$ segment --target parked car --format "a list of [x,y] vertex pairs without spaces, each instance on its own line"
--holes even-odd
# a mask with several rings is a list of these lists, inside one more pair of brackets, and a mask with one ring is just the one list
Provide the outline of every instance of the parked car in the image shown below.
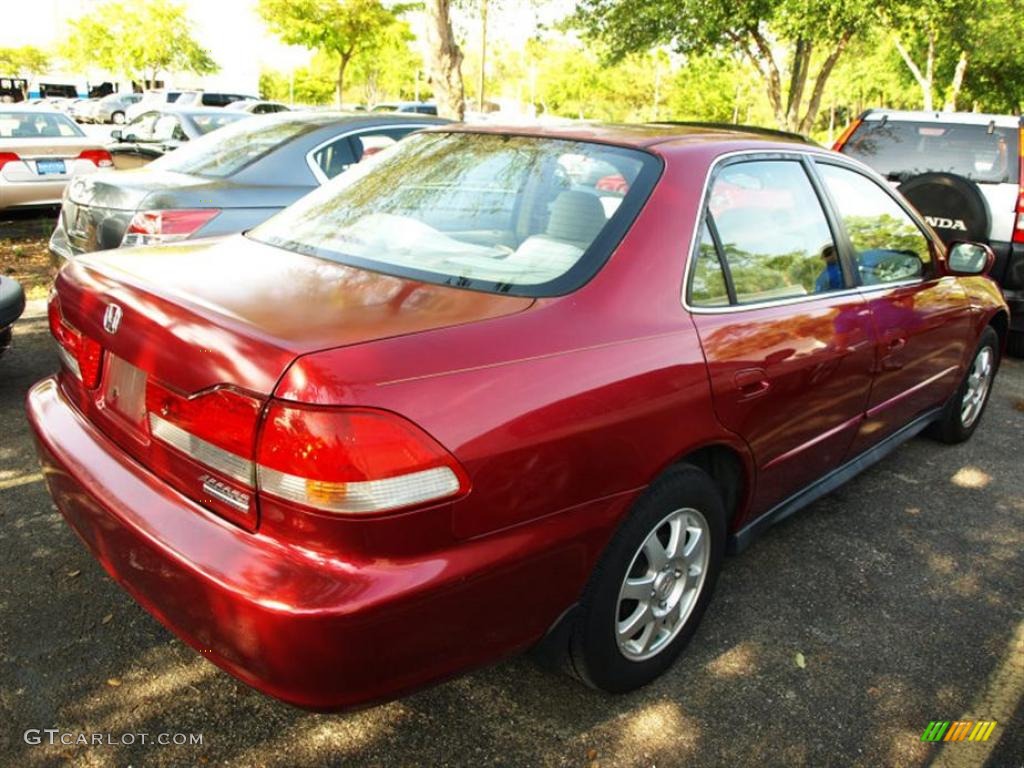
[[985,272],[993,258],[987,246],[962,242],[948,249],[913,208],[863,164],[814,146],[742,132],[689,127],[606,127],[588,124],[557,128],[447,127],[421,132],[311,194],[245,234],[152,248],[108,251],[72,260],[59,272],[49,313],[63,359],[60,373],[31,389],[26,406],[50,491],[61,513],[112,576],[177,635],[245,683],[300,706],[334,709],[384,699],[537,644],[587,683],[609,691],[630,691],[664,672],[691,638],[710,599],[725,552],[826,493],[925,429],[950,444],[967,440],[980,424],[1009,322],[1006,305]]
[[78,184],[68,191],[49,247],[57,262],[94,250],[240,232],[259,223],[370,154],[391,145],[412,131],[449,122],[424,116],[359,115],[291,112],[250,118],[199,139],[144,168],[128,172],[109,173],[91,183]]
[[247,101],[259,101],[258,97],[250,95],[235,93],[216,92],[200,91],[195,98],[194,103],[198,105],[217,107],[225,107],[238,102]]
[[1008,353],[1024,358],[1024,141],[1024,121],[1021,117],[971,113],[870,110],[861,115],[835,145],[836,149],[867,164],[887,178],[921,213],[946,243],[966,239],[989,244],[997,258],[990,276],[1001,286],[1012,313]]
[[90,174],[99,169],[113,166],[111,156],[99,141],[89,137],[65,114],[38,106],[0,105],[0,209],[59,204],[65,187],[72,176]]
[[232,123],[251,117],[248,113],[226,111],[222,109],[205,107],[179,107],[175,106],[147,110],[122,129],[116,129],[111,132],[112,143],[107,146],[116,169],[136,168],[145,165],[188,142],[194,140]]
[[438,115],[436,104],[429,102],[388,102],[375,105],[370,111],[373,112],[390,112],[413,113],[433,115]]
[[225,109],[245,111],[254,114],[270,114],[289,111],[292,108],[278,102],[257,100],[243,100],[234,102],[225,106]]
[[25,303],[24,293],[19,283],[11,278],[0,275],[0,355],[9,348],[12,340],[12,327],[24,311]]
[[90,122],[106,124],[112,123],[120,126],[126,122],[126,113],[129,107],[140,102],[142,98],[142,94],[128,93],[112,93],[98,100],[89,114]]
[[89,121],[88,117],[97,99],[81,98],[70,101],[67,105],[65,110],[71,118],[80,123]]
[[141,99],[135,104],[128,107],[125,114],[127,124],[133,121],[144,112],[163,109],[171,104],[178,104],[178,106],[188,106],[193,104],[198,92],[190,91],[155,89],[143,93]]

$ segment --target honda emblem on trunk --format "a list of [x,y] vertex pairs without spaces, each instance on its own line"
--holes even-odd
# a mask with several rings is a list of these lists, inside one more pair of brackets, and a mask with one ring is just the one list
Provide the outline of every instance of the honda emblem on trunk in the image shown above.
[[119,327],[123,313],[121,306],[110,302],[106,308],[103,319],[103,326],[106,331],[111,334],[116,333]]

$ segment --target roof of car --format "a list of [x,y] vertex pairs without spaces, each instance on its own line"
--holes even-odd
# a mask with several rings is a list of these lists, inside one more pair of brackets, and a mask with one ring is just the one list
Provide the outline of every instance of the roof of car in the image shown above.
[[[452,121],[434,116],[421,114],[399,113],[339,112],[341,111],[327,112],[290,111],[255,117],[259,120],[275,120],[283,122],[302,122],[317,126],[335,125],[341,122],[376,125],[404,125],[410,122],[441,126],[450,125]],[[218,108],[211,111],[223,111]]]
[[29,103],[19,102],[17,103],[0,103],[0,111],[7,112],[24,112],[34,114],[61,115],[66,115],[66,113],[51,107],[42,106],[38,103]]
[[667,142],[691,139],[695,142],[705,143],[709,141],[763,141],[817,146],[808,139],[798,134],[757,127],[711,123],[689,123],[685,122],[667,123],[621,124],[586,122],[572,122],[564,124],[522,125],[461,124],[449,126],[452,130],[463,132],[521,135],[613,144],[643,148]]
[[952,123],[966,125],[987,125],[993,123],[1001,127],[1014,127],[1024,124],[1024,118],[1018,116],[968,112],[926,111],[911,111],[880,109],[869,109],[862,114],[860,119],[864,121],[879,121],[884,120],[947,123]]

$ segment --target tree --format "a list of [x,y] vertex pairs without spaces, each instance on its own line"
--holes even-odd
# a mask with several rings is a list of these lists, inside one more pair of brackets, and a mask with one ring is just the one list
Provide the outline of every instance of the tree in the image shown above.
[[[618,0],[581,0],[575,19],[590,36],[604,40],[615,58],[668,43],[684,54],[703,54],[723,51],[745,56],[755,68],[763,82],[776,124],[784,129],[806,132],[813,126],[829,76],[852,39],[876,18],[876,8],[889,0]],[[812,88],[805,101],[807,86]]]
[[362,52],[375,46],[387,29],[397,22],[396,12],[385,7],[380,0],[259,0],[259,12],[273,32],[287,44],[300,45],[337,57],[336,95],[338,109],[342,107],[345,71],[352,59]]
[[27,45],[15,48],[0,48],[0,73],[8,75],[16,75],[24,77],[41,74],[50,68],[50,55],[35,46]]
[[395,24],[388,27],[371,48],[366,49],[363,54],[355,59],[352,66],[352,81],[362,87],[365,101],[369,106],[391,98],[402,99],[404,94],[412,95],[415,89],[417,75],[423,66],[422,57],[409,46],[416,39],[408,23],[399,19]]
[[73,22],[60,52],[74,65],[84,69],[96,67],[120,74],[129,79],[154,83],[161,72],[188,72],[206,74],[217,71],[218,67],[209,54],[192,36],[191,27],[184,6],[162,0],[138,0],[132,3],[108,2]]
[[430,54],[429,69],[439,114],[460,121],[465,117],[465,93],[461,69],[463,54],[454,38],[450,16],[450,0],[426,0],[425,9],[427,18],[426,37]]

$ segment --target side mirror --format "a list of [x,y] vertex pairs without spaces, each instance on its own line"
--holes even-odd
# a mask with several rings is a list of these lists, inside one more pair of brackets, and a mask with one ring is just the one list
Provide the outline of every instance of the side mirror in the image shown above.
[[123,133],[121,129],[116,129],[111,131],[110,135],[112,140],[119,142],[123,142]]
[[948,270],[955,275],[965,276],[984,275],[990,271],[995,261],[995,255],[989,246],[983,244],[968,242],[956,242],[950,245],[948,253]]

